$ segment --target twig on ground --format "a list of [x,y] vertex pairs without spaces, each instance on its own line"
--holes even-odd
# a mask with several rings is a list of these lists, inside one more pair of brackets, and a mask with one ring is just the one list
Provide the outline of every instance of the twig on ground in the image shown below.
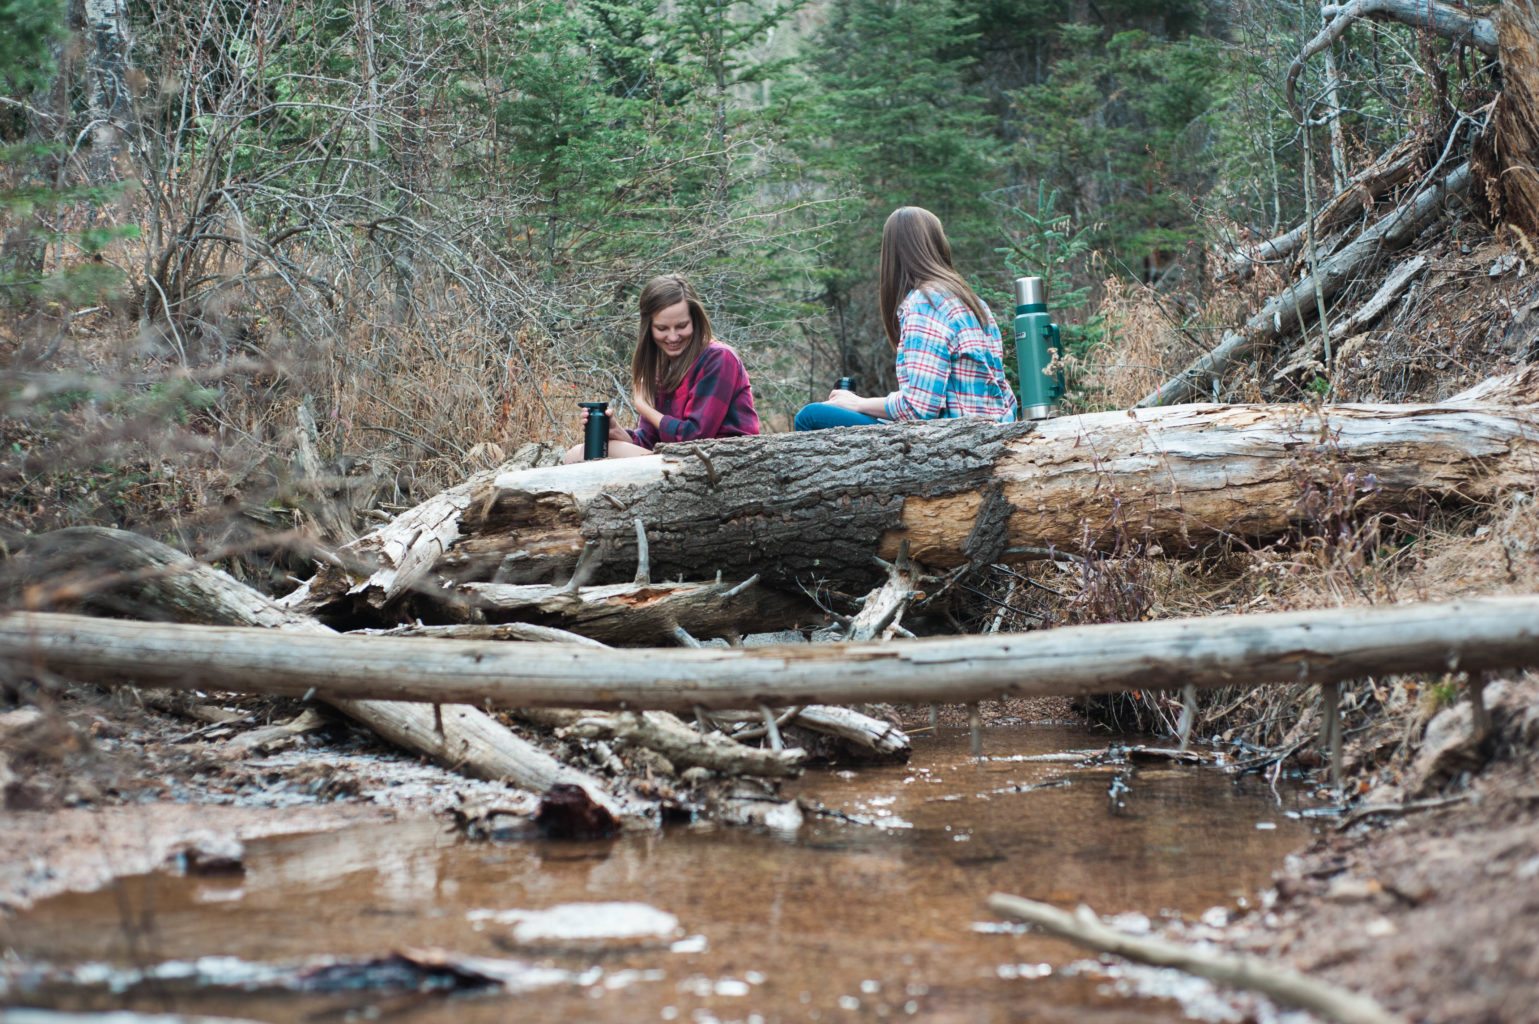
[[1005,894],[994,894],[988,901],[991,909],[1004,916],[1031,923],[1050,933],[1087,947],[1155,966],[1171,967],[1227,985],[1257,991],[1280,1002],[1306,1009],[1340,1024],[1404,1024],[1402,1018],[1384,1009],[1373,999],[1252,956],[1205,952],[1161,939],[1130,936],[1103,923],[1089,908],[1081,907],[1075,914],[1047,904]]
[[1450,796],[1414,801],[1399,804],[1369,805],[1355,809],[1337,824],[1338,831],[1343,831],[1358,823],[1371,817],[1388,816],[1400,816],[1430,810],[1434,810],[1466,802],[1470,799],[1470,794],[1463,793]]

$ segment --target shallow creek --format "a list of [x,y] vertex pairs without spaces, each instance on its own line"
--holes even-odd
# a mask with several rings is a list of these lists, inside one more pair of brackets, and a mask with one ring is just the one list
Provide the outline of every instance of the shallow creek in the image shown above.
[[[797,833],[680,825],[603,842],[471,843],[431,819],[249,844],[243,875],[187,877],[166,873],[123,880],[104,892],[56,897],[0,925],[0,944],[18,965],[46,965],[64,978],[14,969],[0,1004],[216,1014],[255,1020],[562,1021],[1175,1021],[1214,1014],[1164,972],[1107,970],[1073,947],[998,921],[984,903],[997,890],[1069,906],[1085,902],[1104,915],[1196,917],[1255,897],[1285,854],[1305,842],[1308,826],[1286,815],[1294,799],[1253,776],[1233,779],[1210,769],[1146,766],[1134,769],[1025,761],[1022,757],[1105,746],[1105,736],[1065,727],[1013,726],[985,729],[985,759],[974,760],[963,728],[918,737],[908,766],[813,772],[793,786],[808,801],[850,817],[812,813]],[[326,992],[280,990],[263,981],[265,971],[325,957],[360,961],[407,948],[491,958],[512,969],[506,987],[468,995],[387,990],[342,980]],[[1116,809],[1107,793],[1119,773],[1128,787]]]

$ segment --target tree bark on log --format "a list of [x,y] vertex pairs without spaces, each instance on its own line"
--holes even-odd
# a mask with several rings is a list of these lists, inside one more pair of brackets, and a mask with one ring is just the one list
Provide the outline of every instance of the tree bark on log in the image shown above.
[[1533,0],[1511,0],[1503,4],[1498,23],[1498,44],[1502,68],[1502,89],[1495,112],[1494,151],[1495,163],[1488,188],[1499,217],[1526,233],[1530,249],[1539,242],[1539,5]]
[[221,688],[292,695],[314,692],[329,700],[475,701],[511,708],[532,707],[675,710],[873,702],[970,702],[1000,696],[1082,695],[1131,689],[1203,688],[1260,683],[1321,683],[1400,672],[1472,672],[1539,664],[1539,595],[1419,604],[1061,628],[1042,632],[875,643],[691,649],[590,649],[564,644],[508,644],[411,638],[324,636],[223,627],[123,622],[70,615],[16,612],[0,617],[0,660],[92,678],[141,681],[182,689],[205,687],[213,676]]
[[[562,578],[588,546],[600,577],[627,578],[636,562],[634,517],[647,520],[651,560],[669,575],[702,576],[717,569],[739,577],[762,571],[770,582],[866,589],[882,574],[871,553],[892,562],[905,539],[916,562],[933,569],[1027,559],[1040,550],[1184,552],[1226,537],[1275,537],[1310,516],[1309,501],[1347,488],[1361,511],[1413,509],[1426,501],[1484,501],[1515,487],[1530,488],[1539,456],[1539,409],[1482,406],[1339,405],[1316,408],[1288,405],[1195,405],[1084,415],[1016,425],[959,420],[701,442],[656,458],[603,461],[498,476],[496,497],[462,525],[466,535],[437,566],[441,574],[483,580],[516,561],[531,575]],[[712,473],[688,449],[709,453]]]
[[[170,617],[180,622],[261,628],[283,634],[269,639],[292,644],[303,638],[341,638],[334,631],[312,619],[285,609],[225,574],[160,543],[125,531],[81,526],[52,533],[33,541],[24,554],[31,606],[81,605],[108,614]],[[436,710],[429,705],[325,694],[316,695],[388,741],[474,777],[505,781],[541,794],[557,783],[577,784],[618,817],[623,808],[597,779],[567,767],[474,707],[446,705]],[[225,686],[230,668],[216,663],[207,665],[195,685],[242,690],[241,685]],[[147,624],[97,620],[127,630],[149,628]]]
[[1468,193],[1472,177],[1470,166],[1467,162],[1368,229],[1321,264],[1316,272],[1269,300],[1239,331],[1226,331],[1219,345],[1137,403],[1139,409],[1207,397],[1209,381],[1220,380],[1230,366],[1260,346],[1290,331],[1313,318],[1321,301],[1327,300],[1391,252],[1404,246],[1439,215],[1448,199]]
[[754,631],[770,632],[825,620],[823,614],[809,601],[799,595],[753,583],[746,586],[737,583],[615,584],[574,589],[538,584],[467,583],[459,588],[466,597],[466,605],[493,623],[510,618],[571,631],[611,645],[656,646],[671,642],[675,628],[682,628],[695,637],[723,637],[744,632],[744,624],[751,622]]

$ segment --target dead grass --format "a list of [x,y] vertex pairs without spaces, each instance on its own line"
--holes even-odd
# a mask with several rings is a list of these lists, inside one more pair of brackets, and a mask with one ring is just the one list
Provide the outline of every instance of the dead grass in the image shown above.
[[1179,360],[1183,345],[1167,311],[1161,308],[1153,291],[1147,287],[1118,278],[1110,278],[1103,284],[1103,298],[1096,314],[1104,318],[1106,337],[1086,354],[1080,376],[1085,407],[1092,409],[1125,408],[1131,406],[1180,369]]

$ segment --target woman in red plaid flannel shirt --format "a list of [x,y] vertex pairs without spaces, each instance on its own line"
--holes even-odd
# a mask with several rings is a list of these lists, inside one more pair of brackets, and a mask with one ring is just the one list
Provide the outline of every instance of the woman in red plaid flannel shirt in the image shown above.
[[[632,399],[640,421],[635,429],[610,428],[608,457],[650,456],[656,444],[758,434],[760,427],[746,370],[735,351],[714,338],[708,317],[694,288],[680,275],[662,275],[648,282],[639,296],[640,329],[632,366]],[[583,460],[583,444],[568,449],[563,462],[570,463]]]
[[810,404],[797,413],[794,426],[798,430],[941,418],[980,417],[1008,423],[1016,419],[1017,402],[1004,371],[1002,339],[993,315],[953,266],[950,246],[938,217],[920,207],[901,207],[889,216],[883,231],[880,260],[879,310],[885,333],[895,352],[898,390],[884,396],[864,397],[836,388],[825,402]]

